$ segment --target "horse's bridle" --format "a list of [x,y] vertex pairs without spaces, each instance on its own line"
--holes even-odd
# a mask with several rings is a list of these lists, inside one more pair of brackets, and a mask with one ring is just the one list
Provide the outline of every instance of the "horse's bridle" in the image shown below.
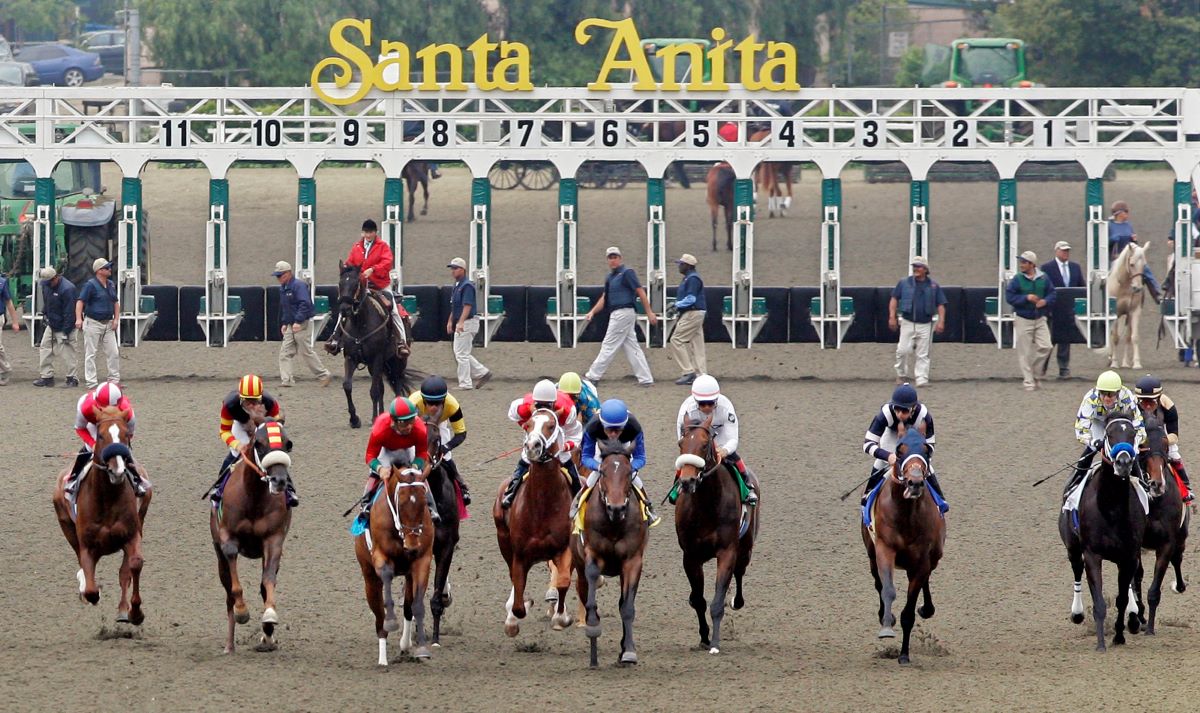
[[[597,483],[597,488],[600,493],[602,503],[607,510],[610,504],[607,497],[607,491],[604,485],[604,479],[602,476]],[[630,470],[625,480],[632,486],[633,476],[635,472],[630,465]],[[613,455],[623,455],[619,453],[612,454]],[[628,505],[628,499],[627,497],[626,508]],[[625,460],[629,462],[627,455]],[[603,463],[601,463],[601,467],[603,467]]]
[[[399,512],[399,496],[402,488],[416,487],[423,488],[427,498],[432,497],[426,482],[422,481],[413,482],[396,482],[391,498],[386,496],[386,482],[385,486],[385,497],[391,513],[396,531],[403,538],[405,531],[418,537],[422,536],[424,529],[424,518],[416,527],[405,525],[402,521]],[[407,468],[402,472],[409,473],[420,473],[415,468]]]
[[905,473],[905,467],[910,460],[917,459],[923,464],[925,472],[925,477],[922,481],[922,485],[927,478],[931,469],[928,458],[925,455],[917,453],[911,453],[906,455],[902,461],[898,462],[895,468],[889,468],[889,477],[903,485],[907,485],[909,480]]
[[530,421],[539,413],[547,413],[555,426],[549,435],[542,434],[540,429],[536,431],[530,430],[527,436],[536,437],[542,446],[542,456],[537,459],[529,458],[527,445],[523,448],[526,458],[532,462],[545,463],[555,458],[557,453],[552,452],[552,446],[556,443],[558,436],[562,429],[556,413],[550,409],[544,408],[538,408],[530,415]]
[[[705,431],[708,436],[708,440],[705,453],[703,457],[706,469],[698,473],[695,479],[697,482],[701,482],[707,477],[718,471],[723,463],[716,460],[715,445],[715,430],[710,426],[706,426],[703,422],[687,424],[683,427],[681,439],[694,430],[701,429]],[[684,456],[696,456],[690,453],[688,454],[681,454],[680,459]],[[677,470],[678,468],[679,458],[677,458]],[[707,467],[709,463],[713,463],[711,467]]]
[[[348,317],[357,318],[368,299],[363,293],[366,280],[360,275],[354,293],[348,300],[339,296],[339,302],[343,308],[350,307]],[[354,342],[355,346],[359,346],[368,339],[388,326],[390,320],[386,318],[374,328],[361,336],[354,336],[347,329],[347,323],[350,319],[338,319],[337,331]],[[343,317],[347,316],[344,312]]]
[[266,470],[277,465],[283,465],[286,469],[291,467],[291,458],[284,449],[272,449],[268,444],[266,454],[259,454],[258,431],[266,426],[266,421],[255,428],[254,436],[250,444],[250,452],[253,456],[253,460],[242,458],[246,466],[258,476],[262,482],[270,482],[270,477]]
[[[1141,473],[1141,469],[1137,467],[1137,454],[1132,443],[1127,443],[1123,441],[1115,444],[1111,442],[1109,434],[1109,428],[1114,425],[1124,423],[1135,429],[1133,422],[1130,418],[1119,417],[1121,418],[1113,418],[1105,423],[1105,435],[1103,443],[1103,450],[1102,457],[1109,462],[1115,464],[1115,457],[1113,451],[1119,446],[1124,445],[1128,446],[1129,451],[1132,461],[1131,467],[1138,469],[1138,481],[1148,486],[1145,476]],[[1128,480],[1128,476],[1123,476],[1123,479]],[[1113,472],[1116,473],[1115,467]]]

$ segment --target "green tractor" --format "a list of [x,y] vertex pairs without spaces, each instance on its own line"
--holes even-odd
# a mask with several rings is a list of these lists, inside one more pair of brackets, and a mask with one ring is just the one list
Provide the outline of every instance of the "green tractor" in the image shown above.
[[1017,88],[1026,88],[1035,86],[1026,76],[1026,54],[1023,40],[1007,38],[961,38],[953,41],[950,48],[948,72],[948,78],[941,82],[942,86],[971,88],[975,87],[990,88],[994,87]]

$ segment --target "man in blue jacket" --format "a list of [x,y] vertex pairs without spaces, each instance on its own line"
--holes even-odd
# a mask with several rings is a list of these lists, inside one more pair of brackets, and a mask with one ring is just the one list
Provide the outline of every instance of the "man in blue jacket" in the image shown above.
[[1030,391],[1040,388],[1040,381],[1035,374],[1040,375],[1041,364],[1049,357],[1052,345],[1047,319],[1055,300],[1055,290],[1047,275],[1038,268],[1036,254],[1032,251],[1023,251],[1018,258],[1019,273],[1009,280],[1006,289],[1006,300],[1014,309],[1014,338],[1025,391]]
[[675,308],[678,315],[670,340],[672,356],[681,368],[682,376],[674,382],[679,385],[690,385],[698,375],[707,373],[706,354],[703,328],[706,314],[706,304],[703,281],[697,271],[697,260],[693,255],[684,253],[676,262],[683,277],[676,294]]
[[55,383],[53,363],[55,356],[62,355],[65,363],[66,371],[65,386],[78,388],[77,369],[77,345],[78,333],[75,329],[74,311],[77,298],[77,288],[52,267],[43,267],[39,274],[42,291],[42,309],[45,326],[39,346],[39,377],[32,385],[39,387],[52,387]]
[[[2,316],[7,315],[13,331],[19,332],[21,327],[11,294],[8,279],[0,274],[0,329],[4,326]],[[3,347],[2,341],[0,341],[0,386],[8,385],[11,364]]]
[[312,340],[313,318],[315,311],[308,284],[294,276],[291,265],[285,261],[278,261],[272,274],[281,285],[280,298],[280,325],[282,340],[279,356],[279,368],[282,387],[293,387],[295,383],[292,364],[294,358],[298,353],[309,369],[317,376],[321,386],[328,386],[331,375],[313,349]]
[[913,380],[915,371],[916,386],[928,385],[930,366],[929,351],[934,332],[941,334],[945,329],[945,307],[947,299],[941,287],[929,277],[929,264],[924,256],[915,256],[911,263],[912,275],[899,281],[893,290],[889,302],[889,328],[894,332],[898,330],[900,334],[896,352],[895,370],[898,384]]

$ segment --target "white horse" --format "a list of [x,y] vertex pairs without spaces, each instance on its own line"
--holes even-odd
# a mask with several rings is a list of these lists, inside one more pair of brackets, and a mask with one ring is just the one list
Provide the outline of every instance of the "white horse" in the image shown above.
[[[1144,271],[1147,263],[1146,253],[1150,245],[1149,241],[1142,245],[1131,241],[1111,265],[1106,284],[1108,296],[1116,298],[1116,316],[1110,337],[1108,351],[1111,368],[1142,368],[1138,343],[1138,323],[1146,292]],[[1123,316],[1125,324],[1124,334],[1121,329]]]

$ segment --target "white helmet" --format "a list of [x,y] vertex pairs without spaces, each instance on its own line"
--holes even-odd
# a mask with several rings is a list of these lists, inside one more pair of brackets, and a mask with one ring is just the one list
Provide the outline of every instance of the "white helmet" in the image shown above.
[[534,402],[545,403],[554,403],[557,399],[558,391],[553,381],[547,379],[543,379],[534,386],[532,393],[532,398]]
[[693,382],[691,386],[691,395],[698,401],[711,401],[716,399],[720,394],[720,388],[716,379],[710,375],[706,374],[700,374]]

